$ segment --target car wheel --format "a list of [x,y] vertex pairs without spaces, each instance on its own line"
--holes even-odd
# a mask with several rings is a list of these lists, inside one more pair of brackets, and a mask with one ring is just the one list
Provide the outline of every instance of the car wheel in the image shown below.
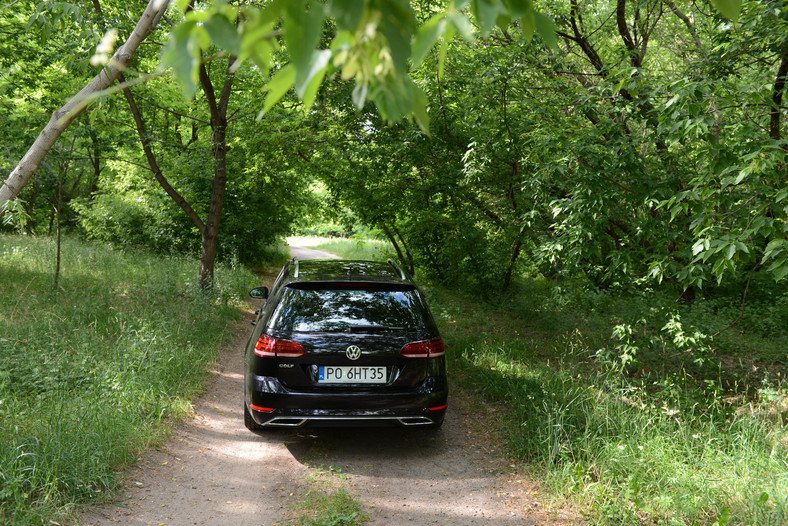
[[251,431],[257,431],[262,429],[262,427],[254,421],[246,403],[244,403],[244,423],[246,428]]

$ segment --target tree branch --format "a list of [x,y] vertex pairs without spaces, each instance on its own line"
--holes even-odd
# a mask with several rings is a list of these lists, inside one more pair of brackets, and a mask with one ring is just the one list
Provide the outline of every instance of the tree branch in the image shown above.
[[205,225],[199,216],[190,205],[169,183],[163,175],[154,155],[150,147],[150,138],[147,132],[140,112],[137,106],[130,88],[125,88],[123,91],[136,125],[137,131],[146,157],[151,170],[156,180],[165,191],[193,222],[200,232],[204,231]]

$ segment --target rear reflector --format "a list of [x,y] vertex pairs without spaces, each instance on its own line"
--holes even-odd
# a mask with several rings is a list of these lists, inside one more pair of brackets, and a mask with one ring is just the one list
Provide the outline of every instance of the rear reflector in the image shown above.
[[251,409],[255,410],[256,411],[269,412],[273,412],[275,408],[269,408],[265,407],[257,406],[253,404],[250,404]]
[[255,354],[262,357],[276,357],[295,358],[305,355],[305,350],[301,344],[297,342],[275,338],[264,334],[258,341],[255,347]]
[[443,356],[445,353],[444,346],[440,338],[433,338],[435,339],[412,342],[404,346],[401,351],[401,355],[408,358],[433,358]]
[[447,408],[447,404],[445,404],[443,405],[429,408],[429,411],[437,411],[442,410]]

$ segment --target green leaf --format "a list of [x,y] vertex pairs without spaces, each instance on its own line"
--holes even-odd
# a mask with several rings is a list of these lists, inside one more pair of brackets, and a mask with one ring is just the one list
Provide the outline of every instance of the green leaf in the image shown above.
[[184,94],[187,98],[193,97],[196,92],[200,60],[200,49],[193,34],[197,27],[196,21],[186,21],[176,26],[162,52],[161,60],[164,65],[173,69],[174,76],[182,86]]
[[365,104],[368,91],[368,85],[359,83],[354,88],[352,94],[352,99],[356,107],[361,110]]
[[440,77],[443,77],[444,73],[445,61],[447,55],[448,47],[449,43],[453,40],[455,32],[454,30],[454,26],[450,25],[446,29],[444,35],[439,51],[438,70]]
[[327,50],[317,50],[313,51],[309,66],[300,80],[298,73],[296,76],[295,86],[296,92],[300,98],[304,98],[304,95],[308,88],[314,78],[324,72],[331,57],[331,51],[326,49]]
[[273,21],[269,20],[258,10],[249,10],[243,24],[242,32],[241,51],[238,59],[245,60],[249,57],[265,74],[270,69],[272,54],[276,41],[273,37],[272,33],[273,27]]
[[[468,42],[474,41],[474,29],[473,25],[465,15],[461,13],[454,13],[446,17],[450,24],[450,28],[456,29],[462,38]],[[451,35],[455,35],[453,31]]]
[[307,84],[303,86],[295,85],[296,93],[302,98],[307,109],[311,107],[315,99],[317,91],[324,78],[331,55],[331,50],[316,50],[313,54],[313,58],[309,72],[307,76]]
[[294,84],[295,80],[295,69],[292,65],[288,65],[279,70],[265,87],[269,92],[266,96],[264,107],[261,113],[264,114],[279,101]]
[[538,12],[534,12],[534,20],[537,32],[551,50],[557,50],[558,45],[557,28],[555,23],[550,17]]
[[496,20],[496,26],[502,30],[506,30],[511,23],[512,19],[507,13],[500,13]]
[[186,9],[191,2],[190,0],[177,0],[176,7],[180,12],[185,12]]
[[731,260],[735,254],[736,250],[736,248],[734,244],[730,244],[725,247],[725,257],[727,260]]
[[424,92],[418,85],[414,85],[414,111],[413,111],[416,121],[423,133],[429,136],[430,135],[429,122],[429,116],[427,106],[428,99]]
[[214,15],[202,24],[215,45],[227,51],[234,56],[238,56],[241,51],[241,41],[235,24],[230,22],[224,15]]
[[446,28],[446,18],[442,15],[436,15],[423,25],[419,29],[414,39],[411,59],[414,67],[418,67],[422,62],[429,51],[444,32]]
[[706,250],[705,241],[702,239],[695,242],[692,247],[692,252],[693,256],[696,256],[705,250]]
[[497,22],[499,10],[499,4],[493,0],[475,0],[472,5],[472,9],[475,17],[481,29],[482,36],[487,36]]
[[520,17],[532,10],[532,4],[530,0],[508,0],[509,11],[512,18],[516,18]]
[[724,16],[734,22],[738,20],[741,10],[741,0],[711,0],[712,5]]
[[333,0],[330,5],[330,14],[337,22],[340,28],[352,32],[356,30],[364,14],[365,4],[364,0]]
[[295,84],[301,88],[300,93],[304,92],[311,78],[309,73],[313,71],[313,53],[319,42],[324,14],[320,5],[307,0],[306,2],[292,2],[287,5],[285,19],[285,36],[292,64],[295,70]]
[[777,261],[770,266],[766,271],[773,274],[776,281],[780,281],[785,278],[788,274],[788,260],[783,259]]
[[379,25],[381,31],[388,41],[392,59],[396,70],[401,73],[406,73],[411,55],[411,35],[415,32],[416,24],[415,16],[407,0],[382,0],[380,4],[381,18]]
[[723,278],[725,272],[726,264],[726,260],[723,258],[717,258],[713,266],[712,272],[717,278],[718,285],[720,284]]
[[536,28],[535,24],[535,20],[533,11],[530,11],[522,17],[522,27],[523,33],[526,43],[530,43],[533,37]]

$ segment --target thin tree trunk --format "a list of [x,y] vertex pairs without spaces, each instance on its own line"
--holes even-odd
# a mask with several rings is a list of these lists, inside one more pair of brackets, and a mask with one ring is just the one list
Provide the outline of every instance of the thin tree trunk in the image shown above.
[[54,279],[54,290],[58,290],[61,265],[61,217],[62,195],[63,178],[61,174],[58,184],[58,195],[56,209],[56,218],[57,238],[56,242],[57,246],[56,253],[56,263]]
[[392,224],[392,228],[404,249],[406,257],[408,261],[409,269],[409,273],[411,276],[415,276],[415,266],[413,258],[409,250],[408,246],[400,232],[397,228],[395,224]]
[[398,244],[391,231],[385,223],[381,223],[382,228],[386,236],[394,248],[397,254],[399,262],[403,264],[405,263],[403,254]]
[[93,131],[90,135],[93,147],[91,156],[90,152],[89,155],[93,169],[93,176],[87,187],[87,194],[89,198],[92,198],[92,194],[97,190],[101,172],[102,171],[101,164],[101,154],[100,145],[97,134]]
[[102,69],[100,73],[75,96],[59,109],[54,112],[50,120],[23,158],[0,187],[0,203],[15,199],[59,137],[85,108],[84,100],[108,88],[129,65],[136,50],[142,41],[149,35],[165,12],[168,2],[159,0],[150,0],[130,37],[114,54],[108,66]]
[[774,140],[780,140],[781,136],[781,125],[780,125],[782,110],[781,106],[786,84],[786,78],[788,75],[788,50],[786,50],[778,70],[773,90],[772,101],[772,106],[770,118],[770,137]]
[[[56,221],[56,262],[54,278],[54,290],[58,289],[61,266],[61,215],[63,196],[63,185],[65,177],[67,176],[76,143],[76,135],[72,140],[71,147],[63,165],[60,170],[58,180],[57,196],[55,205],[54,214]],[[52,223],[50,219],[50,233],[51,235]]]
[[502,288],[502,292],[505,292],[510,286],[514,268],[517,260],[521,252],[522,242],[519,237],[515,241],[512,248],[512,252],[509,264],[507,270],[505,274],[503,283]]
[[227,151],[226,139],[227,111],[234,75],[230,72],[235,58],[229,57],[225,80],[219,100],[216,100],[214,89],[205,66],[200,67],[200,79],[211,113],[211,126],[213,133],[213,151],[215,163],[211,200],[202,235],[201,250],[201,257],[199,271],[199,282],[202,288],[206,289],[211,287],[213,283],[219,229],[227,179],[226,155]]

